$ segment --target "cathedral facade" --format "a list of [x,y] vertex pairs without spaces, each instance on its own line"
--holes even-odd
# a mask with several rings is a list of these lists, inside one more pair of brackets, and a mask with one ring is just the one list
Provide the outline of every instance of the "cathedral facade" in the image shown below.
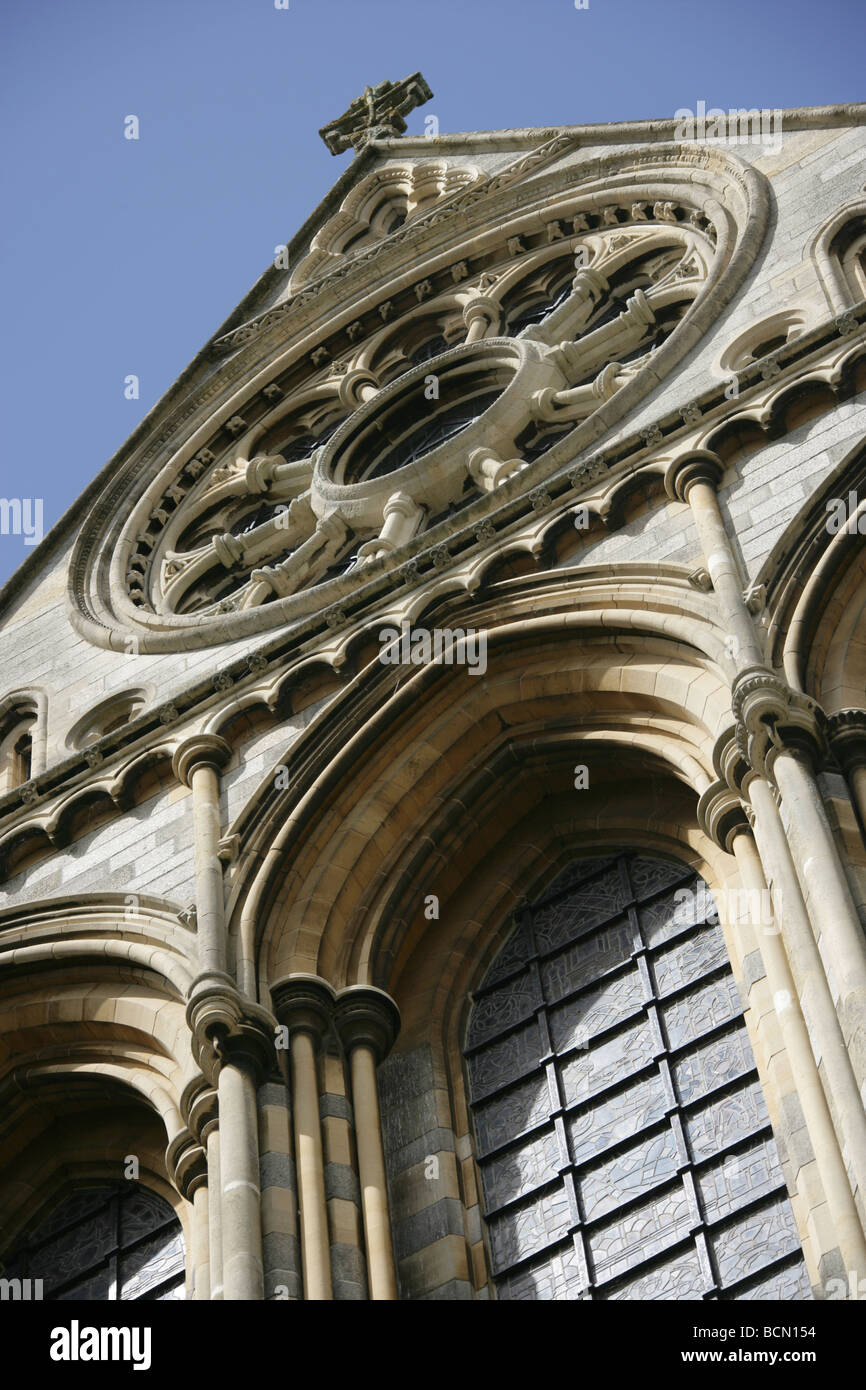
[[6,1296],[95,1300],[822,1300],[866,1295],[866,395],[866,107],[690,114],[626,124],[407,136],[403,116],[431,94],[419,75],[370,89],[322,133],[331,151],[356,154],[331,191],[215,336],[0,593],[0,1256]]

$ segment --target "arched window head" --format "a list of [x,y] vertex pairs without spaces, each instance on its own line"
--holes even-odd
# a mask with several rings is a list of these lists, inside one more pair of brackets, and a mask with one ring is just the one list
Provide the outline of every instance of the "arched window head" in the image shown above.
[[12,760],[12,779],[15,786],[21,786],[30,779],[32,766],[33,739],[29,729],[18,737],[13,747]]
[[5,716],[0,717],[0,795],[14,790],[30,780],[33,773],[33,740],[37,718],[36,712],[27,701],[20,701],[7,709]]
[[184,1248],[181,1227],[171,1207],[162,1197],[135,1181],[119,1184],[77,1188],[52,1208],[48,1215],[40,1214],[4,1259],[4,1278],[30,1280],[30,1296],[50,1301],[184,1300]]
[[464,1050],[493,1277],[500,1300],[809,1299],[810,1286],[771,1127],[713,899],[702,879],[680,862],[621,852],[600,858],[575,860],[521,917],[473,996]]

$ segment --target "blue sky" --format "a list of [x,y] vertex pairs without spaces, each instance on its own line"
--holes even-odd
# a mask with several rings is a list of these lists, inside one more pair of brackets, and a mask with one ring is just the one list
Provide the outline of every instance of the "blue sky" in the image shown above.
[[[46,531],[111,456],[258,277],[351,160],[330,156],[316,133],[369,84],[422,69],[435,99],[409,118],[409,130],[421,133],[425,114],[436,114],[443,132],[671,116],[678,107],[786,107],[862,100],[863,0],[593,0],[581,11],[569,0],[292,0],[284,11],[268,0],[67,0],[64,5],[5,0],[0,17],[3,77],[0,90],[5,206],[2,222],[4,434],[0,497],[42,497]],[[29,552],[22,536],[0,535],[0,583]],[[132,373],[140,380],[140,399],[124,399],[124,380]],[[140,120],[140,140],[123,138],[125,116]]]

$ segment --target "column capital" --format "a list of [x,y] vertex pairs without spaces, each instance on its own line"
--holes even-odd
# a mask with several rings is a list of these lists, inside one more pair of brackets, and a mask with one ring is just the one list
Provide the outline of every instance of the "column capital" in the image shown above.
[[329,1030],[332,1024],[335,998],[335,992],[329,983],[317,975],[299,973],[284,977],[271,985],[271,995],[274,1011],[279,1023],[288,1029],[290,1036],[293,1031],[303,1030],[311,1033],[318,1042]]
[[668,465],[664,478],[666,490],[671,499],[687,502],[690,490],[696,483],[705,483],[716,489],[724,472],[724,463],[714,452],[702,449],[688,451],[675,457]]
[[499,322],[501,307],[498,302],[489,296],[479,293],[475,293],[464,302],[462,310],[463,321],[468,331],[476,319],[481,319],[486,328],[497,326]]
[[335,1025],[341,1041],[348,1052],[358,1045],[364,1045],[371,1048],[378,1064],[386,1057],[397,1037],[401,1026],[400,1014],[396,1004],[386,992],[375,987],[356,985],[340,990],[336,997],[335,1012]]
[[738,728],[735,724],[728,727],[717,739],[713,752],[713,763],[718,779],[739,796],[743,796],[747,779],[752,770],[738,740]]
[[197,1189],[207,1184],[207,1167],[205,1150],[188,1129],[183,1129],[171,1140],[166,1151],[166,1164],[169,1175],[180,1194],[187,1200],[191,1201]]
[[789,752],[810,762],[820,762],[826,751],[826,717],[817,702],[810,697],[789,687],[785,681],[763,667],[749,667],[737,676],[733,685],[732,708],[737,720],[737,741],[742,754],[752,769],[763,775],[772,776],[772,765],[780,752]]
[[180,1105],[181,1112],[189,1129],[200,1144],[205,1145],[212,1129],[218,1126],[218,1099],[216,1090],[202,1073],[185,1086],[181,1096]]
[[193,983],[186,1012],[186,1018],[192,1032],[192,1051],[200,1068],[210,1085],[215,1086],[223,1065],[246,1067],[253,1072],[258,1083],[267,1075],[275,1060],[275,1020],[267,1010],[240,995],[231,977],[213,971],[196,979]]
[[866,710],[856,709],[844,709],[837,712],[828,718],[828,739],[832,751],[843,770],[849,774],[860,768],[866,767]]
[[175,750],[172,761],[172,769],[177,779],[183,784],[190,787],[193,773],[198,767],[205,766],[220,770],[227,764],[232,755],[231,747],[224,739],[217,735],[209,734],[197,734],[183,741]]
[[748,820],[739,796],[725,781],[717,781],[705,790],[699,799],[697,811],[699,825],[719,847],[730,853],[736,835],[749,830]]

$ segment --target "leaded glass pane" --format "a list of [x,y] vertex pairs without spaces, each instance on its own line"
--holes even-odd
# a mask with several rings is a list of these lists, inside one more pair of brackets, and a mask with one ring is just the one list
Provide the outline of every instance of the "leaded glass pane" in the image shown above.
[[540,1054],[540,1034],[535,1022],[518,1029],[504,1040],[495,1042],[471,1058],[470,1067],[475,1095],[486,1093],[506,1084],[518,1076],[535,1068]]
[[577,1166],[664,1117],[668,1104],[667,1094],[660,1075],[656,1073],[624,1090],[611,1095],[592,1107],[575,1112],[569,1118],[566,1126],[570,1144],[572,1160]]
[[676,1049],[727,1022],[742,1012],[738,991],[732,976],[728,974],[692,992],[683,998],[664,1006],[662,1014],[670,1048]]
[[675,1175],[679,1163],[675,1138],[669,1126],[662,1131],[619,1153],[598,1166],[587,1170],[580,1181],[580,1191],[585,1219],[589,1221],[599,1217]]
[[706,1219],[712,1221],[729,1215],[739,1208],[774,1191],[778,1187],[777,1156],[773,1139],[767,1137],[750,1149],[729,1154],[723,1159],[710,1164],[698,1175],[697,1184]]
[[17,1276],[43,1279],[43,1298],[58,1301],[95,1301],[144,1298],[177,1300],[184,1298],[184,1254],[181,1228],[171,1208],[160,1196],[132,1182],[116,1186],[74,1191],[28,1233],[5,1263]]
[[663,1251],[688,1234],[691,1218],[689,1203],[682,1185],[678,1184],[669,1191],[594,1230],[589,1236],[588,1247],[597,1282],[609,1279],[624,1272],[639,1262]]
[[697,1047],[687,1055],[678,1057],[673,1065],[673,1072],[680,1099],[684,1104],[703,1096],[724,1084],[746,1074],[753,1069],[754,1063],[748,1038],[743,1028],[738,1028]]
[[683,864],[623,854],[576,861],[560,872],[542,899],[526,910],[475,995],[467,1032],[466,1063],[491,1256],[498,1298],[523,1300],[595,1299],[809,1298],[809,1284],[723,938],[706,886]]
[[549,1003],[556,1002],[574,991],[629,961],[637,944],[631,923],[626,919],[608,928],[600,930],[543,963],[540,968],[545,995]]
[[531,1301],[561,1301],[579,1298],[582,1286],[579,1261],[572,1247],[552,1252],[541,1261],[531,1262],[513,1273],[504,1275],[499,1283],[499,1297],[510,1300]]
[[701,1298],[704,1283],[703,1272],[697,1252],[692,1248],[684,1253],[655,1267],[649,1272],[624,1284],[620,1284],[605,1296],[610,1300],[689,1300]]
[[655,1050],[654,1030],[648,1020],[642,1020],[601,1044],[568,1058],[562,1065],[560,1072],[566,1103],[570,1105],[589,1098],[627,1077],[653,1058]]
[[734,1090],[687,1114],[685,1118],[685,1129],[693,1159],[699,1161],[755,1133],[768,1125],[768,1116],[760,1082],[755,1081]]
[[550,1101],[546,1085],[539,1086],[538,1078],[534,1077],[527,1081],[512,1087],[488,1102],[478,1105],[475,1111],[475,1125],[479,1153],[487,1152],[519,1136],[548,1118],[550,1111]]
[[497,1264],[504,1265],[514,1264],[566,1235],[570,1227],[572,1218],[568,1199],[562,1188],[558,1187],[555,1191],[545,1194],[534,1201],[492,1219],[489,1224],[490,1241]]
[[548,1132],[491,1160],[482,1168],[482,1182],[485,1198],[490,1208],[499,1207],[527,1194],[558,1176],[560,1158],[556,1135],[552,1132]]
[[799,1239],[787,1195],[779,1197],[757,1212],[752,1212],[714,1233],[712,1237],[712,1247],[723,1285],[733,1284],[761,1270],[778,1258],[791,1253],[799,1248]]
[[183,1269],[183,1241],[180,1229],[167,1229],[148,1237],[131,1251],[121,1256],[120,1262],[122,1299],[131,1300],[141,1298]]
[[509,1027],[532,1017],[540,1002],[532,975],[525,973],[484,995],[473,1010],[471,1028],[467,1041],[469,1045],[474,1046],[502,1032],[503,1025]]
[[565,1004],[550,1011],[551,1035],[555,1052],[560,1053],[586,1046],[592,1037],[608,1030],[640,1010],[644,1000],[644,993],[640,976],[637,970],[630,970],[627,974],[606,981]]
[[794,1263],[736,1291],[733,1296],[736,1299],[751,1300],[806,1301],[813,1299],[806,1268],[801,1259],[797,1259]]
[[712,970],[727,964],[727,956],[723,938],[720,931],[713,927],[709,927],[683,942],[655,955],[653,966],[653,974],[658,995],[662,997],[684,988]]

